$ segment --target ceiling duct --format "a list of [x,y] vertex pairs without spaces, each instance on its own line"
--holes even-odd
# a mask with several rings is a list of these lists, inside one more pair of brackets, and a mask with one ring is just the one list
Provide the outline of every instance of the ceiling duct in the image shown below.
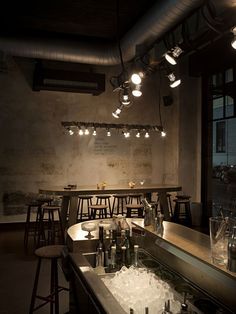
[[[117,43],[109,44],[105,43],[83,42],[69,41],[55,39],[37,38],[0,37],[0,50],[15,56],[71,62],[104,65],[112,65],[119,64],[120,60]],[[137,45],[143,44],[150,48],[151,46],[167,32],[179,23],[196,8],[203,4],[203,0],[158,0],[155,4],[121,39],[121,45],[124,62],[132,60],[135,56],[135,49]]]

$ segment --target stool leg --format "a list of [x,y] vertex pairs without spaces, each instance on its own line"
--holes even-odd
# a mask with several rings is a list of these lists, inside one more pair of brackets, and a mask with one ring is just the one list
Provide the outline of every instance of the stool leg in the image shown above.
[[41,258],[38,258],[38,262],[36,272],[34,283],[33,290],[32,294],[30,307],[29,314],[32,314],[34,310],[34,308],[36,296],[38,284],[39,276],[41,264]]
[[30,215],[31,207],[29,206],[28,205],[27,214],[25,226],[24,239],[24,247],[26,251],[28,244],[29,229],[30,219]]
[[110,216],[111,218],[112,216],[112,212],[111,208],[110,197],[108,200],[108,205]]
[[126,213],[126,217],[129,218],[131,218],[131,210],[132,209],[128,208]]
[[51,261],[51,278],[50,293],[51,297],[50,308],[50,314],[53,314],[54,305],[55,303],[55,314],[59,314],[59,304],[58,285],[58,276],[57,263],[57,259],[55,258],[54,257]]
[[62,223],[61,214],[59,208],[58,210],[59,224],[60,231],[61,237],[61,241],[63,245],[65,243],[65,239]]

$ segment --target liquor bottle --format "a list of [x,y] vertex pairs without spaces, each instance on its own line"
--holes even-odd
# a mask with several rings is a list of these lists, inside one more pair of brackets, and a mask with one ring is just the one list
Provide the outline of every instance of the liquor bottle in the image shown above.
[[108,264],[110,264],[111,260],[111,250],[114,245],[116,248],[116,230],[112,229],[111,231],[110,229],[110,240],[107,248],[108,254]]
[[233,229],[232,236],[229,238],[228,243],[228,270],[232,272],[236,272],[236,226],[234,226]]
[[123,246],[121,248],[121,265],[120,263],[121,267],[123,266],[126,266],[126,248],[127,247]]
[[104,263],[105,247],[103,239],[104,231],[104,230],[103,226],[99,226],[99,240],[97,248],[96,261],[96,267],[103,267],[105,266]]
[[116,270],[117,269],[116,262],[116,246],[112,246],[111,249],[111,261],[110,259],[109,269],[111,272]]
[[134,256],[133,265],[136,267],[138,267],[138,259],[139,249],[139,245],[134,245]]
[[125,232],[125,237],[122,245],[126,247],[126,253],[125,264],[128,268],[131,264],[131,256],[130,239],[130,233],[129,229],[126,229]]

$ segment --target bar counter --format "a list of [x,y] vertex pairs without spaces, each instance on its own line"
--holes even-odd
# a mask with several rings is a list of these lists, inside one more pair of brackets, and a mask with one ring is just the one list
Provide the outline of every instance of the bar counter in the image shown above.
[[162,207],[166,220],[170,220],[169,210],[168,206],[167,195],[165,195],[169,192],[174,192],[181,191],[182,187],[177,185],[159,184],[154,184],[150,185],[136,186],[132,188],[121,186],[110,186],[105,189],[97,189],[91,186],[82,186],[75,189],[71,189],[60,187],[51,187],[43,188],[39,189],[39,193],[42,194],[62,196],[62,210],[61,214],[63,229],[65,229],[66,225],[67,213],[68,215],[68,225],[70,226],[74,225],[77,221],[77,217],[78,195],[93,195],[110,194],[108,195],[119,194],[142,193],[145,195],[153,193],[158,192],[160,204]]
[[[129,223],[143,230],[143,236],[139,236],[139,245],[147,250],[150,254],[182,276],[203,290],[223,304],[229,309],[229,313],[235,313],[236,305],[235,293],[236,289],[236,274],[228,271],[226,267],[222,267],[214,265],[211,260],[210,247],[210,241],[209,236],[181,225],[170,222],[164,221],[164,232],[162,236],[157,235],[152,226],[143,227],[143,219],[130,219]],[[85,278],[89,278],[90,283],[96,274],[92,274],[94,269],[87,267],[85,272],[80,266],[88,265],[83,261],[80,265],[81,259],[80,253],[82,252],[95,250],[98,236],[97,230],[91,233],[95,236],[91,241],[83,237],[88,233],[81,229],[81,223],[71,226],[68,230],[68,237],[67,241],[69,249],[73,252],[71,255],[74,265],[76,265]],[[100,294],[96,290],[96,286],[92,286],[93,292]]]

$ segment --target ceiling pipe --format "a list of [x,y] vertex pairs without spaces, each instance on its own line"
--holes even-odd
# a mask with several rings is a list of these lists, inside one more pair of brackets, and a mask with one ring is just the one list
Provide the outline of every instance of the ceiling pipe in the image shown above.
[[[70,62],[103,65],[115,65],[120,63],[120,58],[117,43],[109,44],[93,43],[62,40],[57,39],[7,37],[0,36],[0,50],[14,56]],[[179,23],[194,10],[203,4],[203,0],[158,0],[152,8],[128,31],[120,41],[124,63],[134,59],[136,46],[143,44],[149,48],[167,32]]]

